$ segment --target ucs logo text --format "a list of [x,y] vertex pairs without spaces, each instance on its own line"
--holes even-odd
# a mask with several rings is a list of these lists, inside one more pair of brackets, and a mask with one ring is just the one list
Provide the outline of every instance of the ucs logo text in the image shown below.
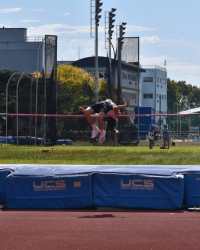
[[126,180],[126,183],[122,178],[121,180],[121,189],[132,189],[149,190],[154,190],[154,181],[152,180],[133,179],[134,180],[129,179],[128,184]]
[[33,191],[45,191],[62,190],[66,190],[66,185],[65,180],[55,180],[57,181],[51,180],[53,181],[47,180],[49,181],[42,181],[35,183],[37,182],[33,181]]

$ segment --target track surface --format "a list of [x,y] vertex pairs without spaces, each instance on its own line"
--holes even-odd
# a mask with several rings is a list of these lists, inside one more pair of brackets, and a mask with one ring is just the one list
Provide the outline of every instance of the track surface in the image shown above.
[[109,210],[105,211],[99,210],[77,210],[73,211],[65,210],[58,211],[46,210],[29,211],[19,210],[0,210],[0,250],[61,250],[65,249],[70,250],[160,250],[200,250],[200,212],[176,211],[121,211]]

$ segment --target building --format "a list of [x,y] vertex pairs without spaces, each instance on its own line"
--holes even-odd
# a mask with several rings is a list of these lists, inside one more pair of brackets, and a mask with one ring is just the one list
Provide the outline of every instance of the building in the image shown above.
[[26,74],[36,71],[42,72],[44,65],[44,42],[43,44],[44,39],[40,38],[31,38],[33,39],[27,37],[27,29],[23,28],[6,28],[2,27],[4,28],[0,28],[0,69],[13,70],[21,72],[21,73],[25,71]]
[[[141,98],[140,106],[143,107],[150,107],[154,109],[155,109],[156,114],[166,114],[167,112],[167,72],[166,68],[164,68],[157,66],[144,66],[146,72],[142,72],[140,78],[141,94]],[[165,118],[163,117],[156,117],[157,124],[158,123],[162,123],[166,124]]]

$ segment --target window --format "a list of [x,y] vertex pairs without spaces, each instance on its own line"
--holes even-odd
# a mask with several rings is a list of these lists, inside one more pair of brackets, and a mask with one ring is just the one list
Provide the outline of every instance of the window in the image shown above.
[[123,73],[123,78],[126,79],[127,79],[127,73]]
[[143,82],[153,82],[153,77],[143,77]]
[[164,99],[164,95],[162,95],[162,99]]
[[143,97],[145,99],[152,99],[153,98],[153,94],[144,94]]
[[136,75],[134,75],[128,74],[128,80],[137,81],[137,79]]
[[122,92],[122,97],[124,98],[128,97],[130,99],[137,99],[137,94],[135,93],[126,92]]

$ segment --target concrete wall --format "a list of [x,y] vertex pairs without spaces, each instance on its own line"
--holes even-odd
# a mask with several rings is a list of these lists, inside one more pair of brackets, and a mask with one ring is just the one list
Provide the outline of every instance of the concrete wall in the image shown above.
[[26,41],[27,33],[27,29],[23,28],[0,28],[0,42],[22,42]]
[[[25,71],[26,75],[28,73],[32,73],[37,70],[38,49],[41,42],[26,42],[26,36],[27,30],[25,29],[13,29],[1,28],[0,31],[0,69],[15,70],[21,72]],[[41,73],[44,66],[44,44],[42,44],[40,48],[39,59],[39,65],[38,69]]]
[[[26,73],[32,73],[37,70],[37,64],[38,50],[39,42],[25,42],[13,43],[7,42],[9,43],[0,43],[0,69],[16,70],[20,72],[26,71],[24,72]],[[43,58],[44,44],[43,44],[40,49],[39,60],[39,70],[41,73],[43,66]]]

